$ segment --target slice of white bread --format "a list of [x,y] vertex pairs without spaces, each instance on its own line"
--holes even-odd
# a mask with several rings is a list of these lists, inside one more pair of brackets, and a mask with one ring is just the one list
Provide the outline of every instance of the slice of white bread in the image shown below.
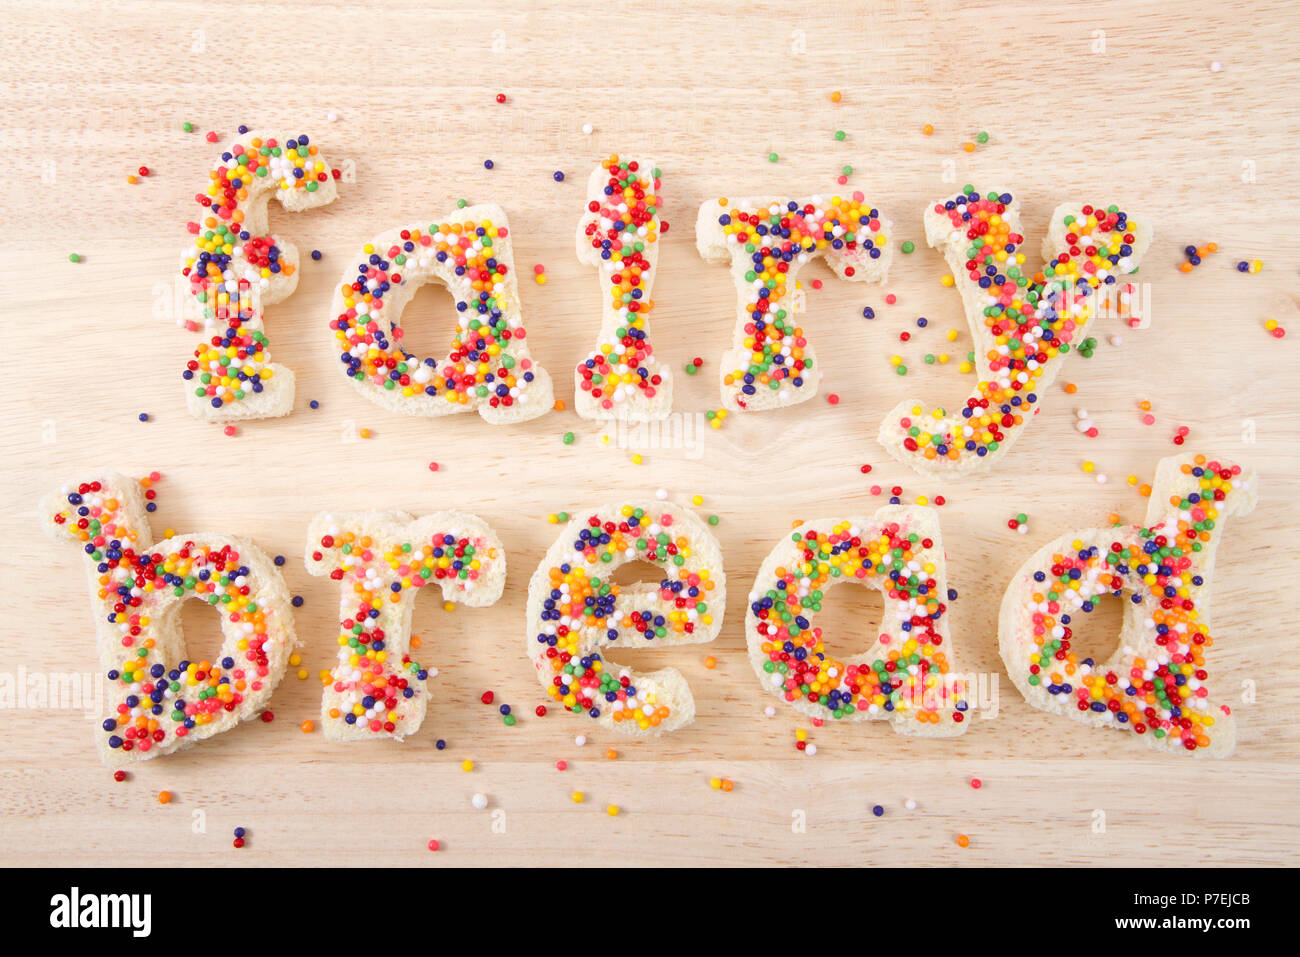
[[[750,229],[765,228],[770,216],[786,217],[797,230],[802,226],[810,229],[798,252],[790,251],[786,270],[770,279],[772,310],[765,313],[770,330],[778,318],[776,310],[785,309],[784,323],[798,329],[797,316],[804,310],[805,298],[796,281],[800,266],[821,255],[837,276],[859,282],[884,282],[892,259],[893,247],[888,240],[892,226],[857,193],[847,198],[814,196],[800,201],[784,197],[748,197],[733,201],[722,197],[702,203],[696,222],[697,249],[706,262],[728,262],[736,293],[736,320],[732,346],[722,357],[720,369],[722,408],[732,411],[756,411],[784,407],[807,401],[817,394],[820,376],[815,350],[807,337],[790,332],[780,337],[780,363],[775,363],[775,354],[765,360],[773,375],[783,369],[794,370],[777,388],[770,387],[778,381],[745,383],[754,355],[752,343],[753,306],[766,283],[736,231],[739,216],[761,215],[762,223],[750,225]],[[856,234],[851,245],[841,238],[847,230]],[[772,246],[768,233],[756,247]],[[802,359],[808,366],[803,372],[793,364]],[[782,243],[793,242],[797,237],[782,237]],[[828,230],[834,234],[834,240],[823,239]],[[803,248],[810,241],[815,248]]]
[[[509,227],[505,212],[497,204],[479,204],[387,231],[373,238],[344,271],[330,310],[342,369],[358,392],[384,409],[405,415],[431,417],[476,411],[490,424],[527,421],[549,412],[555,403],[550,375],[530,355],[522,316]],[[419,289],[432,281],[445,285],[458,305],[456,339],[465,345],[459,356],[419,358],[402,348],[401,313]],[[490,320],[495,309],[511,338],[477,346],[479,331],[470,329],[470,323]],[[451,247],[476,229],[504,229],[507,235],[476,238],[464,251],[467,262],[460,273]],[[506,273],[493,272],[490,290],[476,290],[474,274],[487,271],[488,259],[504,266]],[[484,292],[494,303],[485,314],[470,306]],[[446,385],[448,378],[474,377],[476,384],[461,378],[461,389]],[[512,385],[498,374],[507,364]],[[380,372],[380,361],[396,363],[386,372]],[[352,285],[364,281],[366,290],[356,291]],[[395,374],[407,376],[406,384],[391,377]]]
[[[217,423],[284,416],[292,410],[295,380],[291,370],[270,360],[270,348],[254,347],[245,358],[233,353],[235,346],[212,350],[210,340],[227,332],[227,316],[240,317],[245,336],[264,336],[264,309],[288,298],[298,286],[300,258],[297,247],[269,230],[268,204],[273,197],[288,211],[297,212],[329,204],[337,198],[337,185],[327,162],[310,140],[274,133],[247,132],[226,146],[213,168],[207,188],[198,195],[208,202],[199,223],[190,223],[195,239],[181,254],[182,272],[189,277],[191,294],[205,297],[203,339],[193,359],[200,367],[185,381],[187,407],[192,416]],[[232,397],[215,407],[212,397],[198,394],[201,374],[224,376],[239,368],[258,378],[260,391],[255,391],[251,382],[242,383],[243,398]],[[278,250],[278,272],[253,261],[255,247],[267,240]],[[201,255],[229,255],[219,279],[209,277]],[[257,155],[268,175],[238,175],[249,166],[240,162],[240,155]],[[237,234],[233,237],[215,237],[215,228],[224,224]],[[228,186],[235,192],[228,196],[223,187]],[[246,231],[248,240],[237,238]]]
[[[1235,719],[1225,699],[1211,693],[1216,677],[1212,653],[1188,662],[1195,649],[1208,648],[1213,641],[1196,642],[1195,635],[1210,636],[1210,595],[1216,551],[1227,517],[1249,514],[1258,503],[1258,478],[1252,468],[1228,478],[1231,488],[1222,501],[1209,501],[1215,512],[1210,529],[1203,525],[1209,517],[1205,503],[1191,503],[1189,495],[1213,494],[1223,477],[1189,474],[1183,470],[1201,468],[1195,455],[1161,459],[1153,484],[1145,525],[1087,529],[1064,535],[1036,551],[1013,576],[1002,601],[999,622],[999,651],[1013,683],[1032,707],[1100,728],[1134,731],[1140,722],[1146,730],[1138,735],[1153,749],[1185,753],[1184,731],[1168,727],[1174,712],[1154,695],[1164,685],[1167,704],[1177,706],[1188,721],[1194,716],[1213,718],[1212,727],[1189,728],[1197,757],[1225,757],[1234,749]],[[1117,590],[1123,591],[1124,616],[1115,652],[1105,662],[1071,661],[1069,645],[1074,616]],[[1159,545],[1156,535],[1186,554],[1145,559],[1147,542]],[[1195,540],[1180,541],[1179,536],[1197,524]],[[1143,572],[1131,558],[1134,547],[1147,566]],[[1051,650],[1048,666],[1040,661],[1044,647]],[[1173,699],[1186,689],[1190,696],[1181,703]],[[1192,675],[1173,674],[1184,663]],[[1206,463],[1230,472],[1234,465]],[[1197,730],[1209,743],[1196,744]],[[1073,584],[1060,580],[1078,572]],[[1098,551],[1085,560],[1080,552]],[[1155,722],[1145,713],[1153,708]]]
[[[341,582],[339,655],[322,699],[321,716],[325,736],[333,740],[354,741],[390,738],[399,741],[419,730],[428,705],[427,670],[409,659],[414,602],[422,589],[438,586],[444,600],[478,608],[492,605],[501,597],[506,575],[506,553],[496,533],[479,516],[449,509],[415,519],[403,511],[318,513],[309,525],[305,558],[308,572]],[[474,548],[472,557],[440,554],[465,542]],[[453,568],[459,560],[466,575],[437,576],[439,566]],[[366,686],[387,688],[390,697],[371,693]],[[375,685],[376,672],[385,685]]]
[[[726,581],[720,546],[706,523],[688,509],[668,502],[585,509],[567,524],[530,579],[526,610],[526,647],[539,681],[560,707],[587,713],[600,727],[639,737],[658,735],[684,727],[694,720],[695,701],[684,677],[671,666],[640,675],[603,657],[606,648],[653,648],[714,641],[721,628],[726,602]],[[612,585],[612,575],[619,566],[632,561],[646,561],[646,541],[653,541],[656,549],[676,548],[678,555],[655,556],[653,563],[665,569],[661,584]],[[568,674],[562,655],[590,664],[579,674]],[[662,615],[664,633],[644,637]],[[632,617],[644,613],[650,617],[648,625],[638,625]],[[575,588],[592,593],[580,603],[573,595]],[[578,687],[568,698],[561,689]],[[584,531],[601,539],[581,538]],[[612,683],[607,691],[603,677]]]
[[[574,371],[574,411],[588,420],[641,422],[664,419],[672,413],[674,377],[671,368],[653,352],[648,319],[659,257],[659,182],[654,164],[644,159],[622,161],[616,154],[603,161],[588,177],[587,202],[575,233],[578,261],[596,268],[599,281],[602,317],[596,346]],[[630,329],[630,316],[639,319],[644,338],[639,341],[646,352],[634,366],[625,361],[631,345],[618,332]],[[638,227],[631,205],[640,202],[656,208],[655,214]],[[628,272],[635,257],[644,262],[636,271],[637,285],[632,286]],[[594,388],[589,384],[591,362],[603,380]],[[622,277],[618,286],[620,294],[616,299],[610,286],[615,275]],[[643,389],[636,381],[650,382],[657,376],[660,381]],[[610,395],[611,374],[620,380]],[[621,248],[639,242],[641,250]],[[639,313],[629,312],[630,304],[636,304]],[[597,212],[589,209],[591,202],[599,205]],[[640,295],[626,303],[622,297]],[[627,184],[621,189],[610,180]]]
[[[228,730],[265,710],[297,643],[289,594],[279,571],[265,553],[247,539],[216,533],[177,535],[153,544],[139,481],[107,471],[61,487],[43,498],[38,509],[42,526],[53,540],[80,545],[87,561],[99,663],[106,676],[109,709],[95,735],[103,763],[118,766],[183,749]],[[198,595],[199,586],[206,590],[204,598],[219,610],[223,643],[210,667],[180,668],[188,660],[180,613],[182,602]],[[245,572],[226,581],[208,573],[222,569]],[[160,562],[142,560],[144,555],[160,557]]]
[[[1097,307],[1105,302],[1093,289],[1055,298],[1053,308],[1059,321],[1053,340],[1062,339],[1071,345],[1070,351],[1057,351],[1034,323],[1023,327],[1030,332],[1018,341],[1034,343],[1047,360],[1027,360],[1025,370],[993,369],[991,354],[1004,363],[1010,348],[986,322],[986,311],[999,303],[996,286],[982,287],[970,274],[973,220],[955,224],[948,206],[953,203],[959,215],[966,208],[961,195],[931,204],[924,215],[928,245],[942,251],[959,290],[970,331],[979,384],[963,407],[951,413],[912,399],[902,402],[883,418],[877,440],[892,456],[922,474],[955,477],[988,470],[1009,451],[1036,412],[1070,352],[1093,331]],[[1063,253],[1086,270],[1096,243],[1105,243],[1114,250],[1115,261],[1101,265],[1093,275],[1106,290],[1137,269],[1154,235],[1148,220],[1129,218],[1125,232],[1107,232],[1090,223],[1082,202],[1067,202],[1056,207],[1042,245],[1042,258],[1060,268],[1057,257]],[[1019,201],[1007,190],[995,190],[982,194],[971,194],[971,200],[987,202],[996,193],[1004,210],[997,215],[1013,235],[1023,237]],[[1012,278],[1008,270],[1017,268],[1036,290],[1044,287],[1032,281],[1036,270],[1023,262],[1022,243],[1014,243],[1016,251],[1000,251],[990,264],[1000,274]],[[976,400],[989,400],[988,412],[1003,436],[999,441],[975,415],[966,418],[961,411]],[[1046,318],[1049,301],[1045,295],[1034,311],[1036,319]],[[1127,253],[1114,239],[1132,235]],[[1024,302],[1024,287],[1011,286],[1017,290],[1014,301]],[[939,453],[931,436],[942,436],[936,446],[957,451]],[[1117,296],[1112,304],[1118,312],[1126,304]],[[1103,283],[1107,276],[1115,277],[1116,283]],[[966,449],[966,442],[976,442],[975,449]],[[1048,281],[1061,282],[1061,272]]]
[[[948,626],[946,564],[938,516],[934,509],[918,506],[882,506],[871,516],[804,521],[775,547],[760,566],[747,606],[745,630],[750,661],[764,688],[802,714],[831,721],[888,720],[895,732],[922,737],[945,737],[964,734],[975,714],[974,676],[962,675]],[[885,609],[875,640],[865,652],[840,659],[826,652],[815,615],[828,590],[845,582],[879,588],[885,595]],[[890,577],[895,559],[903,586],[897,586]],[[916,665],[897,664],[912,653],[921,656]],[[921,662],[930,670],[927,677],[918,676]],[[894,559],[895,546],[906,549]],[[884,676],[876,662],[885,663]],[[897,593],[890,596],[887,581]]]

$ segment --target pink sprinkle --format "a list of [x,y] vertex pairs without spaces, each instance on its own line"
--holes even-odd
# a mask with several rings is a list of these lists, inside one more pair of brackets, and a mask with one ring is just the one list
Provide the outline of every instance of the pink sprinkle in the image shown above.
[[429,841],[427,846],[429,850],[435,852],[440,849],[440,844],[438,840],[434,839]]
[[556,761],[556,765],[557,770],[561,771],[565,771],[567,768],[567,762],[563,760]]
[[1087,437],[1095,438],[1099,435],[1099,431],[1096,427],[1092,427],[1084,433]]
[[822,281],[819,279],[814,279],[811,284],[814,290],[820,290],[822,287]]
[[890,305],[897,303],[897,298],[895,294],[890,293],[885,296],[885,302]]
[[982,781],[978,777],[970,779],[970,786],[974,789],[979,789],[982,785]]
[[869,490],[871,495],[875,496],[881,494],[881,487],[878,485],[872,485]]
[[428,467],[431,472],[435,472],[439,471],[439,463],[435,461],[430,462]]
[[837,405],[841,399],[837,394],[833,393],[828,396],[828,400],[829,404],[833,405]]
[[1152,425],[1155,421],[1155,417],[1148,413],[1142,416],[1142,420],[1143,424],[1148,425]]
[[209,131],[206,135],[207,142],[214,143],[218,141],[218,134],[214,131]]
[[228,425],[224,427],[223,431],[226,436],[231,437],[235,436],[237,433],[237,428],[233,425]]

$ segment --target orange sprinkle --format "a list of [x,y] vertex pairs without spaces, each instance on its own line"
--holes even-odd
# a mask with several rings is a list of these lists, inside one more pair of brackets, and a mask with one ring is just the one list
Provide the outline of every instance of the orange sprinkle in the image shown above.
[[963,834],[959,834],[956,839],[959,846],[964,848],[969,846],[970,841],[967,835]]
[[1064,391],[1068,394],[1073,394],[1077,393],[1078,389],[1077,385],[1073,383],[1065,383],[1063,387]]
[[707,656],[704,660],[705,668],[711,670],[716,668],[717,661],[715,657],[711,656]]
[[564,411],[566,407],[566,403],[561,399],[556,399],[554,405],[554,409],[557,411]]
[[968,141],[963,144],[962,148],[964,151],[969,153],[974,151],[976,147],[976,143]]
[[614,748],[610,748],[606,750],[605,755],[606,759],[612,760],[618,758],[618,753]]
[[832,102],[837,103],[841,102],[842,98],[842,92],[838,91],[834,91],[830,94],[830,98]]
[[157,798],[158,802],[165,805],[171,802],[172,797],[171,792],[164,790],[158,793]]

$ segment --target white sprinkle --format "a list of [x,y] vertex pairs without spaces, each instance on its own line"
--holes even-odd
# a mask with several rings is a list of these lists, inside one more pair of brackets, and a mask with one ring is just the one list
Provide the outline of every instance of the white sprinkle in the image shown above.
[[589,123],[583,125],[582,132],[586,135],[591,135],[593,131],[593,126]]
[[811,756],[816,754],[817,750],[816,746],[810,743],[806,745],[805,753]]
[[1022,523],[1017,526],[1017,532],[1022,535],[1026,535],[1028,531],[1027,523]]
[[327,122],[336,122],[339,118],[337,113],[331,110],[327,114]]
[[668,491],[663,487],[657,489],[655,494],[657,499],[661,501],[665,500],[668,496]]
[[472,805],[475,809],[480,810],[485,809],[488,803],[488,799],[486,795],[480,792],[473,795],[472,800]]
[[1096,476],[1096,481],[1100,484],[1105,484],[1107,481],[1107,476],[1103,473],[1098,473]]
[[1216,73],[1222,71],[1222,64],[1218,61],[1212,61],[1209,66],[1210,71]]
[[910,811],[916,809],[917,805],[916,801],[910,798],[905,801],[904,808]]
[[587,740],[585,735],[578,735],[574,740],[575,746],[581,747],[585,745]]
[[1121,336],[1117,335],[1110,335],[1109,340],[1110,344],[1117,346],[1122,344],[1124,340]]

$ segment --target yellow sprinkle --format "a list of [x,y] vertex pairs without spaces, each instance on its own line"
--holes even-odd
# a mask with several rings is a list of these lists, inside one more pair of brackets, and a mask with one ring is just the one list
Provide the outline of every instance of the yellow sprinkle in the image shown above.
[[710,779],[709,784],[712,789],[716,790],[720,790],[722,786],[722,779],[714,777]]
[[1082,470],[1086,473],[1092,473],[1095,469],[1095,465],[1091,460],[1085,461],[1082,465]]
[[468,772],[472,771],[474,767],[474,761],[466,759],[462,762],[461,766],[463,771]]
[[610,804],[607,808],[606,811],[608,815],[612,817],[616,817],[620,813],[620,809],[615,805]]
[[584,799],[584,795],[581,791],[576,791],[571,793],[571,800],[575,803],[582,803]]
[[691,500],[693,505],[697,506],[701,505],[703,501],[703,497],[699,494],[693,496]]
[[953,287],[955,284],[955,278],[951,275],[945,275],[941,280],[941,284],[946,287]]

